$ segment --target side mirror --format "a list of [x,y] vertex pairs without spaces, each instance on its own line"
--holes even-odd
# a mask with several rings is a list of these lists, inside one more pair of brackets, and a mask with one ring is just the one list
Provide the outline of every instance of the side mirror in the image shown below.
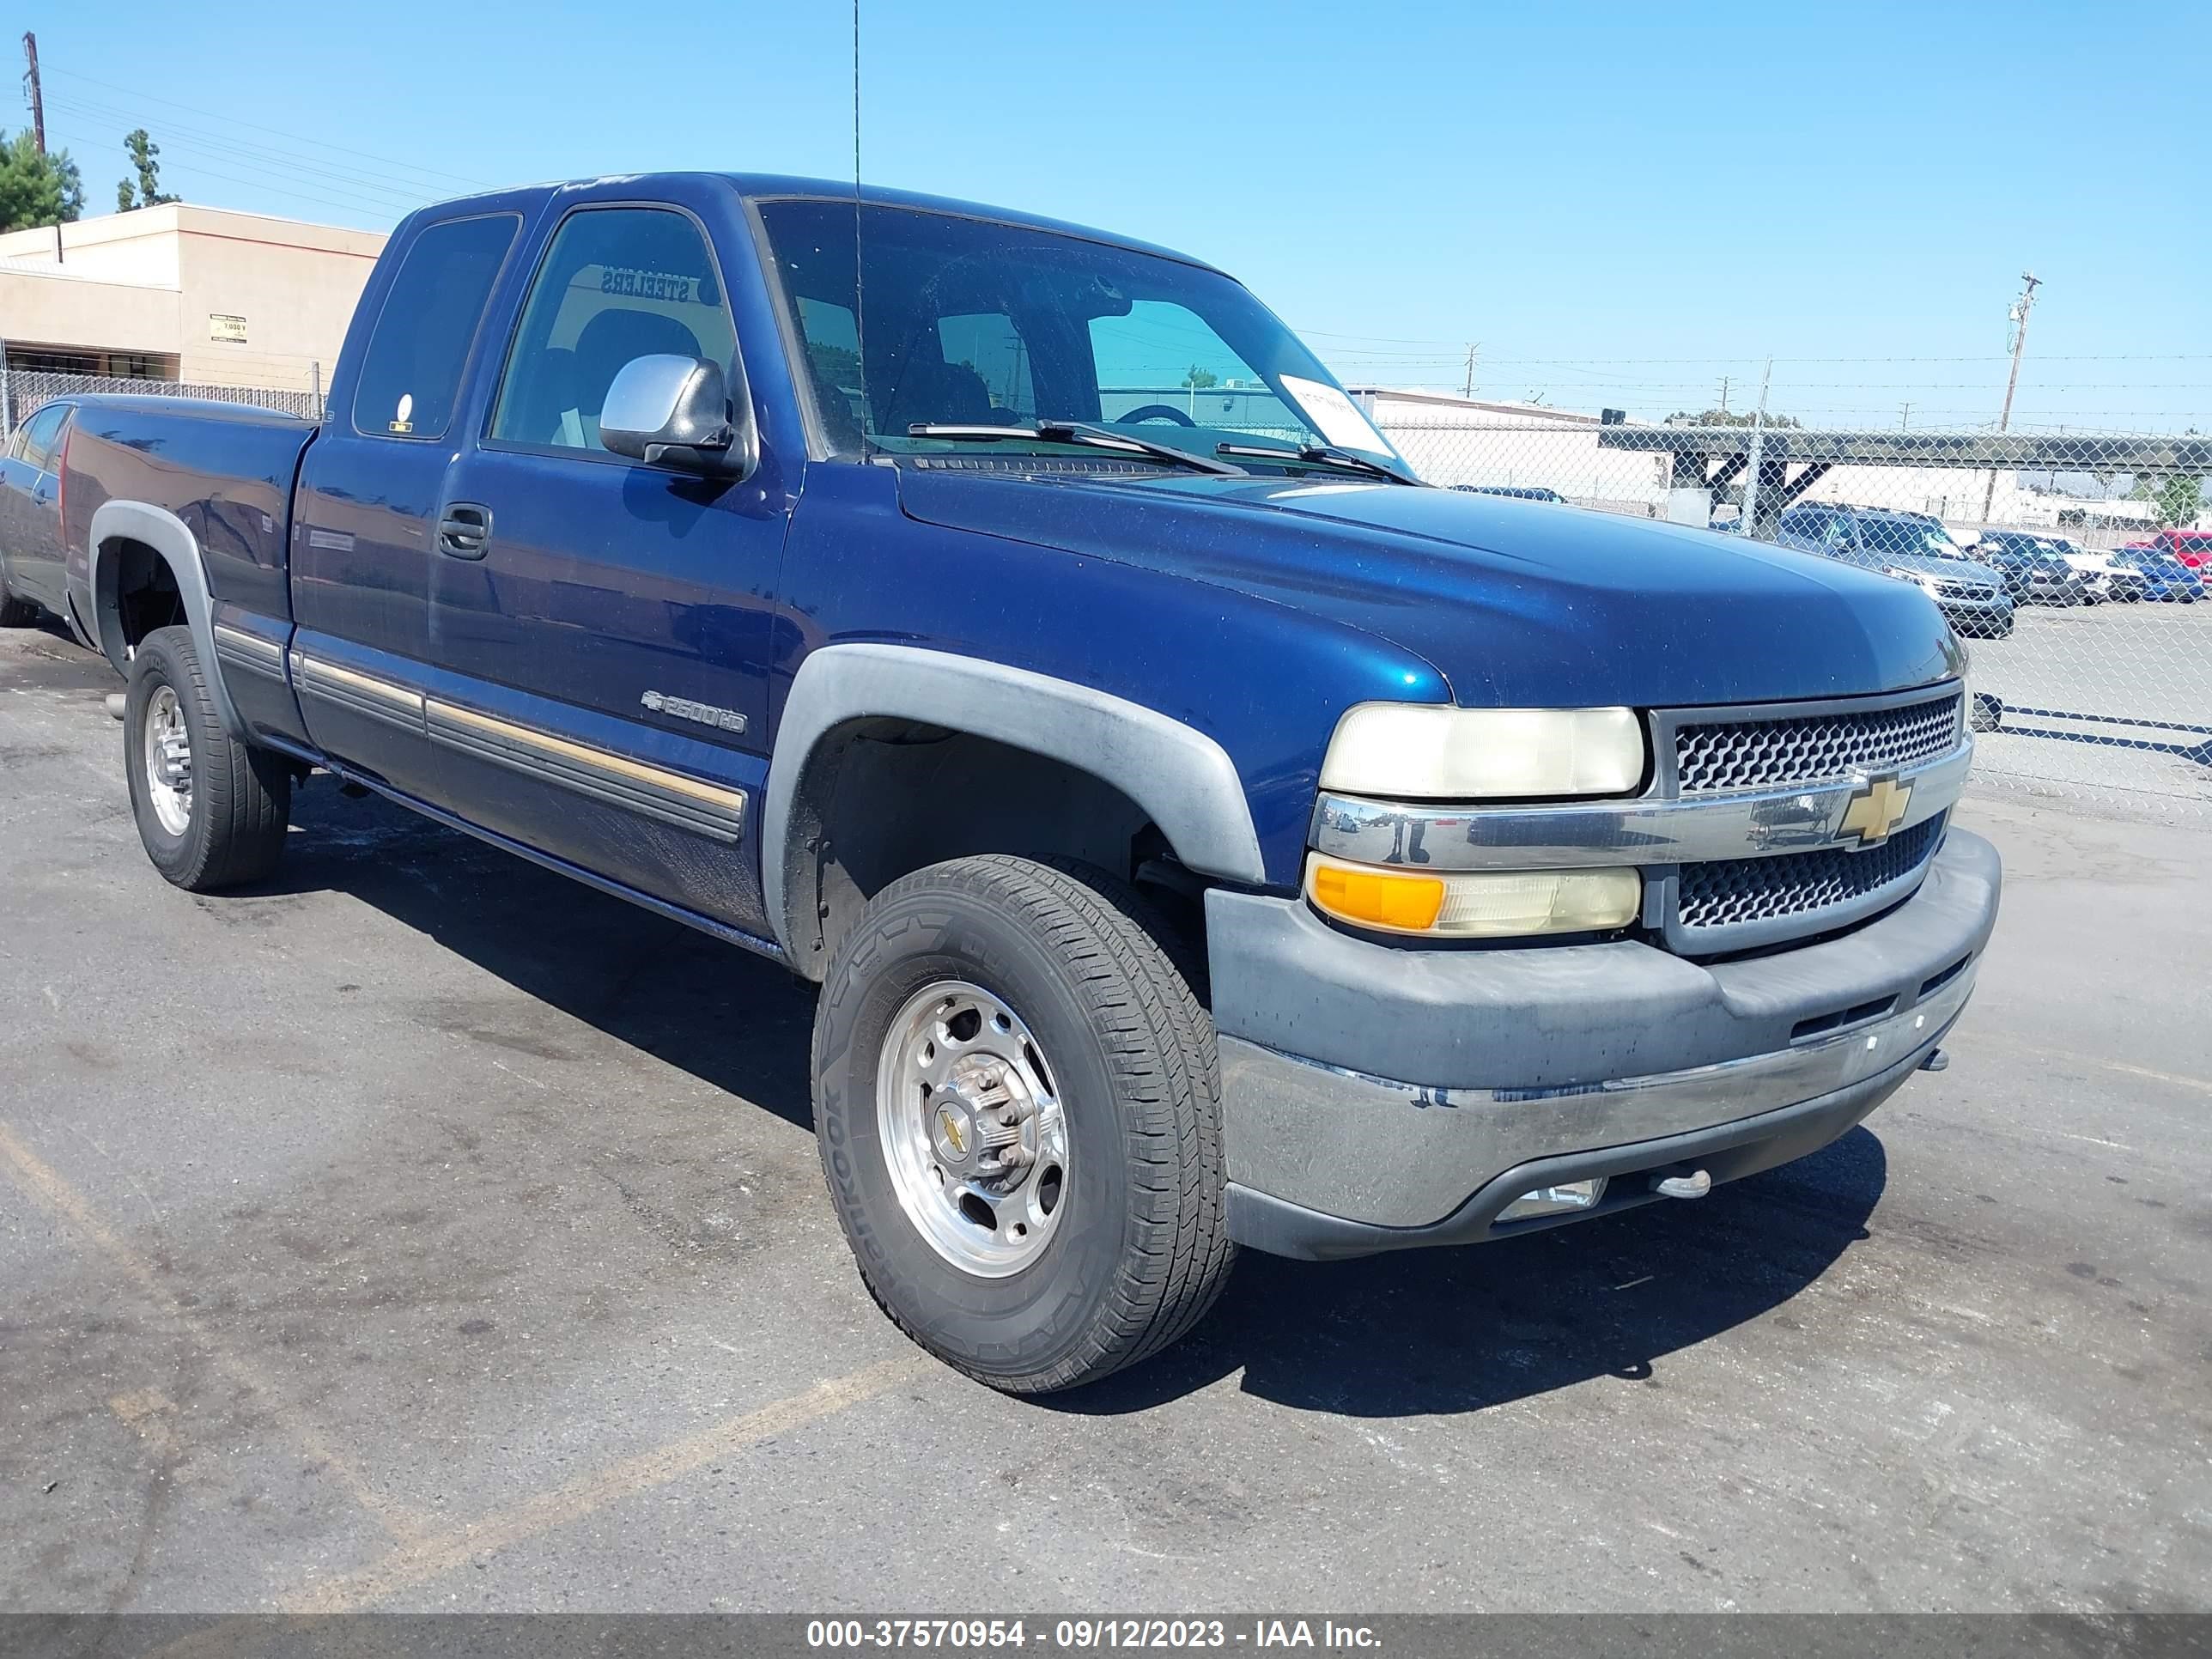
[[739,397],[734,400],[723,369],[711,362],[675,355],[650,355],[632,360],[617,374],[605,395],[599,420],[601,446],[610,452],[653,465],[707,477],[741,479],[750,475],[757,463],[757,442],[749,398],[740,376]]

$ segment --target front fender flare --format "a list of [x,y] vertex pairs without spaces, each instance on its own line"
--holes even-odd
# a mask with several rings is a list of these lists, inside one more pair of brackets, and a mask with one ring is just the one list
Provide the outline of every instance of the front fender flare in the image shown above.
[[1121,790],[1157,824],[1182,862],[1193,872],[1253,886],[1265,884],[1264,866],[1243,782],[1225,750],[1210,736],[1147,707],[1072,682],[949,652],[878,642],[825,646],[806,656],[795,676],[777,730],[761,824],[762,875],[766,915],[794,962],[805,920],[805,840],[793,841],[792,821],[799,789],[817,747],[836,726],[874,716],[917,720],[1022,748],[1088,772]]
[[227,692],[215,646],[213,600],[196,537],[182,520],[167,509],[138,501],[111,500],[96,509],[89,528],[88,577],[92,613],[88,620],[100,648],[119,674],[128,677],[130,659],[118,609],[103,586],[103,556],[107,544],[129,539],[148,546],[167,564],[175,582],[204,676],[222,725],[232,736],[244,741],[248,734]]

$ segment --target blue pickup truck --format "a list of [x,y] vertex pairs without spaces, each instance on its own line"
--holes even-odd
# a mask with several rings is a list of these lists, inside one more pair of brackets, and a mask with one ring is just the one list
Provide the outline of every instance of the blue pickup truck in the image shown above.
[[1834,562],[1696,530],[1423,485],[1294,334],[1224,273],[1117,236],[970,204],[770,176],[629,176],[488,194],[420,210],[398,227],[362,295],[320,424],[240,408],[98,397],[76,403],[59,461],[68,618],[128,677],[125,756],[138,829],[159,872],[196,892],[265,878],[283,849],[291,791],[322,772],[777,961],[820,987],[811,1066],[822,1167],[862,1276],[891,1319],[949,1364],[1008,1391],[1076,1385],[1157,1352],[1202,1316],[1242,1245],[1308,1259],[1492,1239],[1705,1191],[1825,1146],[1941,1055],[1996,919],[2001,871],[1990,846],[1950,823],[1972,757],[1960,644],[1923,592]]

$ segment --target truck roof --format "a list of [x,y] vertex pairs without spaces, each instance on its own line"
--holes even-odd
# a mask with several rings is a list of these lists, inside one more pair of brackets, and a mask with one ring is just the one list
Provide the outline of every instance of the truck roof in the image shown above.
[[[520,200],[539,202],[564,191],[628,180],[648,194],[657,184],[680,179],[720,179],[746,199],[801,197],[849,200],[854,196],[854,183],[799,176],[745,173],[685,171],[609,175],[503,188],[445,200],[434,205],[440,210],[464,203],[494,202],[510,206]],[[1218,267],[1181,252],[1121,234],[1029,213],[966,201],[865,184],[858,189],[861,202],[945,213],[1074,236],[1094,242],[1169,258],[1216,272]]]

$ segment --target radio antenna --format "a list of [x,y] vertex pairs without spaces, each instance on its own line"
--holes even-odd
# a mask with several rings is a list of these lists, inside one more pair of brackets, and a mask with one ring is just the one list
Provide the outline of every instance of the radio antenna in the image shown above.
[[[861,170],[861,0],[853,0],[853,68],[854,183],[855,281],[854,299],[855,348],[863,411],[869,407],[869,381],[866,368],[865,317],[863,291]],[[862,457],[865,461],[869,453],[868,416],[865,412],[860,423]]]

